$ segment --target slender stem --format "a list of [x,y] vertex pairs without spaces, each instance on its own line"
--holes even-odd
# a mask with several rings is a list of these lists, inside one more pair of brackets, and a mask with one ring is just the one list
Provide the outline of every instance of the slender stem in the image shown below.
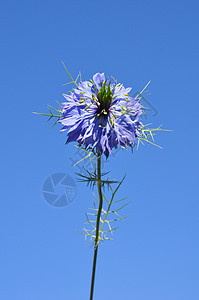
[[102,209],[103,199],[101,187],[101,155],[98,151],[97,158],[97,182],[99,198],[99,205],[96,224],[96,229],[94,253],[93,263],[92,276],[91,285],[90,296],[90,300],[93,300],[94,285],[95,277],[96,266],[98,249],[99,236],[99,232],[100,218]]

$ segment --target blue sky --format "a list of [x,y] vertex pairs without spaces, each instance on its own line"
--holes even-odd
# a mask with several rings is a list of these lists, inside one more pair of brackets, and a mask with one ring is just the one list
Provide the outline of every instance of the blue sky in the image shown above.
[[50,125],[45,118],[32,114],[33,111],[47,112],[47,104],[54,105],[63,100],[61,95],[67,89],[62,85],[69,80],[60,60],[64,61],[71,73],[75,76],[81,71],[83,79],[87,79],[97,72],[104,72],[108,75],[112,75],[127,86],[132,86],[135,92],[143,88],[146,83],[151,80],[150,89],[151,95],[146,99],[152,107],[145,122],[173,130],[173,132],[159,134],[156,138],[156,142],[163,147],[163,150],[148,145],[139,147],[132,158],[130,151],[120,151],[105,164],[105,170],[111,170],[112,178],[121,178],[126,172],[126,178],[118,195],[127,196],[132,201],[123,213],[132,213],[126,220],[122,221],[113,241],[107,242],[100,246],[96,277],[95,300],[118,299],[135,300],[199,300],[199,260],[198,256],[199,248],[198,236],[199,226],[198,167],[198,112],[199,106],[198,93],[199,63],[198,18],[199,6],[198,1],[129,1],[125,0],[121,1],[47,1],[5,1],[1,3],[0,20],[0,30],[1,42],[0,54],[1,66],[0,71],[1,93],[1,158],[0,263],[1,267],[0,280],[0,298],[6,300],[60,300],[64,299],[77,300],[88,299],[90,284],[93,251],[86,246],[83,237],[74,230],[84,227],[85,213],[92,204],[92,192],[83,184],[77,182],[77,193],[73,203],[63,208],[56,208],[49,205],[42,196],[42,186],[45,179],[53,173],[62,172],[67,174],[75,180],[78,169],[72,166],[70,158],[75,158],[74,145],[65,146],[66,134],[59,134],[60,125],[50,130]]

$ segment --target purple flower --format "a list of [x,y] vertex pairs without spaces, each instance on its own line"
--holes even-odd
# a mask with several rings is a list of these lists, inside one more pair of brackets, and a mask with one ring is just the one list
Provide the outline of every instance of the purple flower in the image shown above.
[[126,88],[120,83],[118,84],[113,78],[113,81],[105,79],[104,73],[97,73],[93,76],[93,80],[80,82],[70,95],[64,94],[64,96],[67,102],[62,103],[61,117],[59,122],[63,125],[62,131],[69,129],[67,133],[68,136],[67,143],[75,141],[82,147],[95,149],[108,157],[111,153],[113,148],[117,148],[118,144],[120,147],[133,146],[135,143],[136,137],[140,137],[139,129],[143,126],[139,119],[142,112],[142,106],[139,102],[140,98],[133,98],[128,95],[132,88]]

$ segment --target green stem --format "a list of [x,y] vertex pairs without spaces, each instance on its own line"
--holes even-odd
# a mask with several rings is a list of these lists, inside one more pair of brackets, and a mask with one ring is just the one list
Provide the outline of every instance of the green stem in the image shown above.
[[97,183],[99,198],[99,205],[96,224],[96,229],[94,253],[93,263],[92,276],[91,285],[90,296],[90,300],[93,300],[94,285],[95,277],[96,266],[98,249],[99,237],[99,229],[101,213],[102,209],[103,199],[101,187],[101,155],[98,151],[97,156]]

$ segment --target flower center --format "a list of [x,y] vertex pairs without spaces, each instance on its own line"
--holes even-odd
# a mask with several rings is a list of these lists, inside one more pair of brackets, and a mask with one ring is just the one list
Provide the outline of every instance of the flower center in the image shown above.
[[109,111],[110,105],[111,107],[113,93],[110,87],[111,82],[110,81],[107,87],[106,82],[105,80],[102,84],[101,88],[98,93],[97,97],[100,104],[97,111],[97,115],[98,114],[104,113],[102,114],[107,115]]

